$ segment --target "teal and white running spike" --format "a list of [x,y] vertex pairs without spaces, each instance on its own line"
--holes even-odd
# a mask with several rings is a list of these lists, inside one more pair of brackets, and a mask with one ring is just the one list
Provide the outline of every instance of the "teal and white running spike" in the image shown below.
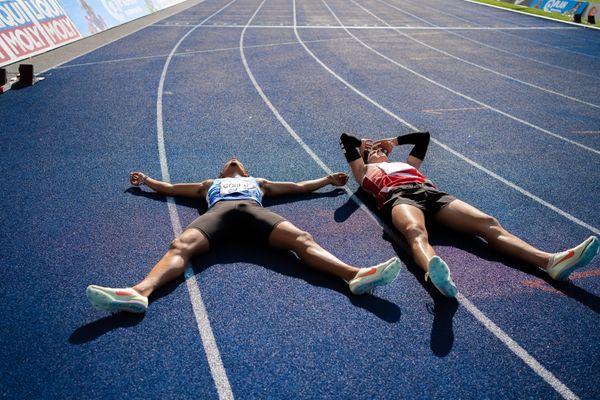
[[430,261],[428,267],[428,271],[425,275],[425,282],[429,277],[435,287],[444,295],[451,298],[455,297],[457,293],[457,289],[453,281],[452,281],[449,269],[446,263],[438,256],[434,256]]
[[96,309],[113,313],[123,311],[133,313],[143,313],[147,310],[148,304],[148,298],[139,294],[138,292],[131,288],[110,288],[93,285],[89,285],[86,290],[86,295],[90,302]]
[[598,238],[594,236],[591,236],[575,248],[554,255],[547,272],[552,278],[558,281],[562,281],[567,280],[569,276],[574,270],[585,266],[590,263],[597,254],[600,246]]
[[398,275],[402,264],[398,258],[395,257],[385,262],[369,268],[364,268],[359,271],[355,277],[349,282],[349,286],[352,293],[357,295],[365,293],[377,286],[384,286],[394,281]]

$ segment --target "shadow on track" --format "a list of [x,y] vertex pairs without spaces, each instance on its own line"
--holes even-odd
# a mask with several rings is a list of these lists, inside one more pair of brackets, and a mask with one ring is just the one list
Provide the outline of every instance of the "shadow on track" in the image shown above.
[[117,313],[92,322],[78,328],[71,334],[68,340],[69,343],[75,345],[85,344],[94,340],[109,332],[119,328],[128,328],[136,325],[142,321],[145,315],[146,314]]
[[[440,357],[444,357],[450,353],[454,343],[454,335],[452,323],[454,316],[458,309],[458,300],[444,297],[431,283],[425,282],[423,272],[414,262],[405,242],[398,243],[386,233],[382,232],[383,239],[389,242],[398,256],[404,264],[409,272],[413,274],[416,279],[428,293],[433,301],[433,305],[429,303],[426,304],[427,312],[433,315],[434,319],[432,325],[430,347],[434,355]],[[334,215],[336,222],[343,222],[360,207],[350,198],[344,205],[336,210]],[[379,216],[374,199],[361,189],[353,194],[375,214]],[[381,219],[385,224],[392,229],[391,221]]]
[[[193,270],[197,274],[215,264],[246,263],[258,265],[283,275],[303,280],[312,285],[329,289],[347,296],[350,302],[357,307],[367,310],[388,323],[395,323],[399,321],[401,316],[401,309],[395,304],[372,295],[355,296],[351,294],[346,283],[338,279],[306,267],[296,256],[293,252],[273,249],[266,246],[260,246],[237,241],[230,243],[218,245],[198,259],[192,260]],[[92,322],[76,329],[69,338],[69,344],[81,344],[89,342],[115,329],[134,326],[143,320],[145,314],[118,313]],[[302,195],[286,196],[271,198],[266,198],[263,202],[265,207],[293,202],[326,197],[336,197],[346,193],[340,189],[335,189],[327,192],[314,192]],[[185,280],[181,277],[169,283],[152,294],[150,298],[150,303],[168,295]],[[196,209],[201,215],[207,208],[205,201],[191,198],[175,198],[178,205]],[[129,194],[163,202],[167,201],[165,196],[152,192],[147,192],[137,187],[132,187],[124,191]],[[237,249],[234,253],[229,250],[232,245]]]
[[[68,340],[69,344],[77,345],[84,344],[95,340],[108,332],[121,328],[127,328],[135,326],[144,319],[146,314],[136,314],[124,312],[112,314],[77,328],[70,336]],[[180,277],[155,291],[150,300],[167,296],[175,290],[180,284],[184,282],[184,278]]]
[[[452,247],[471,253],[482,259],[500,263],[540,279],[556,290],[586,306],[596,313],[600,313],[600,298],[575,285],[569,281],[561,282],[554,281],[544,271],[498,253],[488,247],[484,240],[475,236],[459,233],[433,223],[428,223],[427,227],[431,244]],[[437,356],[442,357],[450,353],[454,340],[454,335],[452,325],[452,319],[458,308],[458,302],[454,299],[449,299],[443,296],[429,283],[424,281],[424,273],[413,261],[405,242],[399,243],[383,231],[382,237],[390,243],[407,268],[430,295],[434,302],[433,307],[427,305],[428,311],[434,315],[431,338],[431,350]],[[351,198],[346,203],[335,211],[335,222],[343,222],[360,207]],[[375,214],[379,215],[374,198],[359,188],[354,194],[359,201]],[[394,230],[393,225],[389,219],[381,218],[387,227]]]
[[[302,280],[313,286],[324,288],[335,291],[346,296],[354,306],[367,310],[381,319],[389,323],[397,323],[400,319],[401,313],[400,309],[396,304],[369,294],[358,296],[351,294],[346,283],[339,279],[318,271],[313,270],[303,264],[292,251],[273,249],[267,246],[261,246],[235,241],[226,244],[217,245],[208,253],[193,262],[194,272],[198,274],[214,265],[222,264],[243,263],[257,265],[282,275]],[[235,253],[230,250],[232,245],[236,249]]]

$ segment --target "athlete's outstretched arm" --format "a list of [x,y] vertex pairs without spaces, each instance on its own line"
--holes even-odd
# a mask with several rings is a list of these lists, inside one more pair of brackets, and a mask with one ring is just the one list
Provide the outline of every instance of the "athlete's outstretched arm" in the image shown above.
[[366,166],[361,153],[368,149],[365,147],[370,147],[371,141],[367,139],[360,139],[348,133],[343,133],[340,137],[340,146],[349,165],[356,181],[361,186],[366,170]]
[[211,179],[196,183],[171,184],[167,182],[162,181],[151,178],[141,172],[135,172],[130,173],[130,183],[135,186],[145,185],[160,194],[167,196],[178,196],[198,198],[204,198],[213,180]]
[[334,186],[341,186],[345,185],[348,179],[348,174],[337,172],[318,179],[310,180],[299,182],[274,182],[261,178],[257,179],[265,196],[273,196],[308,193],[317,190],[330,184]]
[[386,150],[388,154],[392,152],[393,147],[406,144],[410,144],[414,145],[407,159],[407,163],[417,168],[419,168],[426,154],[430,140],[430,135],[428,131],[419,131],[401,135],[395,138],[382,139],[374,143],[374,146],[379,146]]

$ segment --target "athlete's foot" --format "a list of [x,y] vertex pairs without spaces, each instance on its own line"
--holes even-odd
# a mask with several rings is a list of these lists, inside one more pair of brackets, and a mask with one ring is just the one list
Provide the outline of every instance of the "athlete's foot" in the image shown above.
[[451,298],[455,297],[457,293],[457,289],[453,281],[452,281],[449,269],[446,263],[438,256],[434,256],[430,261],[428,265],[428,271],[425,275],[425,281],[427,281],[429,277],[434,286],[444,295]]
[[132,313],[144,313],[148,306],[148,298],[140,294],[132,288],[110,288],[93,285],[89,285],[86,290],[86,294],[90,302],[96,309],[113,313],[124,311]]
[[576,269],[586,266],[598,253],[600,245],[597,237],[591,236],[578,246],[569,250],[559,253],[554,254],[550,259],[546,272],[554,279],[558,281],[562,281],[567,280],[570,274]]
[[385,262],[369,268],[362,268],[349,283],[350,291],[354,294],[363,294],[367,292],[371,289],[377,286],[384,286],[394,281],[398,275],[401,267],[401,261],[396,257],[395,257]]

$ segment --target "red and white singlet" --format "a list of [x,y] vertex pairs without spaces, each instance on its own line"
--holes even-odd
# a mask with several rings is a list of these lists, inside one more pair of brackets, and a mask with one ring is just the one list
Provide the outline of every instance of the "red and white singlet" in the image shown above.
[[427,178],[423,175],[414,167],[409,164],[401,162],[381,162],[383,163],[369,164],[361,186],[376,197],[378,208],[382,208],[383,204],[386,200],[389,192],[399,186],[411,183],[421,183],[428,182]]

